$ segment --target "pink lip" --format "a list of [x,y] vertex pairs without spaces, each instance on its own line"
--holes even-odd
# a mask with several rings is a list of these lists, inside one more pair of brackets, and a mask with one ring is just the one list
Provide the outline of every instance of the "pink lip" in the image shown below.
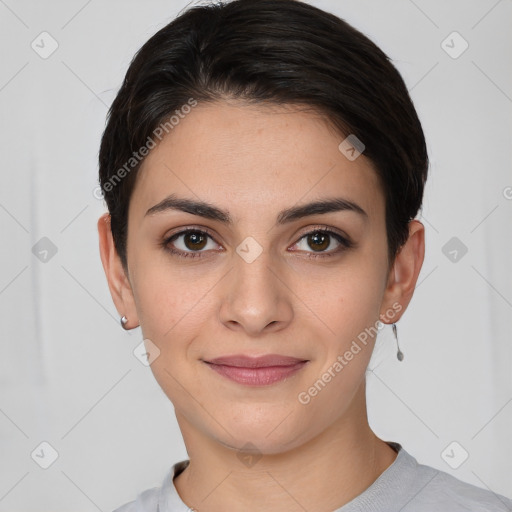
[[300,370],[309,361],[286,356],[270,354],[258,357],[249,357],[242,355],[227,356],[213,359],[209,361],[204,361],[214,370],[225,377],[242,384],[254,386],[260,386],[272,384],[280,381],[290,376]]

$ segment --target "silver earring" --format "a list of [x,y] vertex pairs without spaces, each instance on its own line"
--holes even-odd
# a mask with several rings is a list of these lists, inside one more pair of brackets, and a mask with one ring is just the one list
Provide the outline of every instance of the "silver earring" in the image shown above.
[[127,328],[126,329],[126,325],[128,321],[128,320],[126,316],[122,316],[120,320],[120,323],[122,327],[126,330]]
[[404,359],[404,355],[400,348],[398,344],[398,340],[396,323],[393,323],[392,326],[393,332],[396,340],[398,352],[397,350],[397,358],[400,362],[401,361]]

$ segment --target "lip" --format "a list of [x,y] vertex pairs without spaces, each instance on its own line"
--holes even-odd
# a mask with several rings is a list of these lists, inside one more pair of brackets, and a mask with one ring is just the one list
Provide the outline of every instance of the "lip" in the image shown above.
[[252,357],[242,355],[235,355],[216,358],[208,361],[203,360],[210,368],[222,376],[243,385],[252,386],[267,386],[284,380],[301,370],[309,361],[292,357],[274,354],[264,355],[266,356]]

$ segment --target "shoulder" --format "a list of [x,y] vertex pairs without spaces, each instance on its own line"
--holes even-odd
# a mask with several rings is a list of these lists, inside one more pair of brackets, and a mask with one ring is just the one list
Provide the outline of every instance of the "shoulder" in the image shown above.
[[481,488],[463,481],[447,473],[418,463],[417,468],[418,472],[428,474],[428,479],[425,485],[416,495],[412,497],[404,512],[415,510],[415,502],[427,507],[449,506],[450,512],[465,512],[469,511],[474,512],[512,512],[512,500],[502,495],[495,493],[490,490]]
[[[395,460],[367,492],[361,502],[363,505],[372,504],[368,510],[375,510],[371,507],[376,503],[383,506],[377,510],[399,510],[403,512],[430,512],[434,510],[454,512],[512,512],[512,500],[491,490],[478,487],[463,481],[442,470],[420,463],[398,443],[388,442],[399,453]],[[347,508],[347,512],[362,509]]]
[[136,500],[125,504],[118,508],[112,512],[152,512],[157,510],[158,500],[159,500],[160,488],[153,488],[144,491],[138,495]]
[[189,460],[184,460],[174,464],[165,477],[160,487],[154,487],[141,492],[134,501],[127,503],[116,509],[112,512],[175,512],[184,511],[189,512],[189,510],[181,500],[172,481],[178,475],[187,467]]

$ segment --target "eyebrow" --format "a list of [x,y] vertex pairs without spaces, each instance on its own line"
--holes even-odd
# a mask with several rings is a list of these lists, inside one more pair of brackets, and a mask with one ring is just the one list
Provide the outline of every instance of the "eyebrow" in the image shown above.
[[[223,223],[229,225],[233,225],[233,220],[228,211],[223,210],[204,201],[180,198],[172,194],[147,210],[145,216],[151,216],[171,210],[180,211]],[[364,209],[357,204],[344,198],[327,198],[324,199],[293,207],[282,210],[278,215],[276,224],[283,225],[302,218],[318,214],[324,214],[341,211],[351,211],[356,213],[368,220],[368,215]]]

